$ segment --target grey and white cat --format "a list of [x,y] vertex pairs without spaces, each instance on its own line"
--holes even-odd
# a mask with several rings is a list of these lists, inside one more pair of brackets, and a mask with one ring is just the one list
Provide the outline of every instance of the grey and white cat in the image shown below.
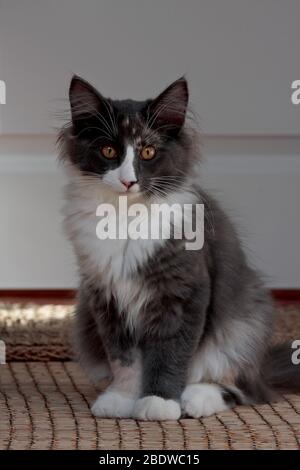
[[[248,266],[234,227],[217,203],[201,189],[198,177],[200,155],[195,136],[187,124],[188,87],[185,78],[178,79],[156,98],[140,102],[131,100],[114,100],[105,98],[84,80],[74,75],[70,85],[71,123],[60,133],[61,157],[67,170],[69,181],[66,189],[65,226],[78,260],[80,283],[76,313],[76,347],[81,364],[96,382],[105,376],[112,376],[111,384],[97,399],[92,407],[93,414],[102,417],[136,418],[146,420],[177,419],[181,416],[200,417],[221,411],[235,405],[262,402],[273,399],[277,392],[300,390],[300,369],[292,364],[288,345],[270,349],[268,343],[272,330],[274,311],[268,293],[256,272]],[[109,202],[117,207],[119,195],[127,196],[128,203],[141,202],[149,206],[152,202],[180,203],[204,203],[206,216],[204,248],[197,251],[185,250],[185,239],[153,240],[99,240],[96,235],[96,209],[99,204]]]

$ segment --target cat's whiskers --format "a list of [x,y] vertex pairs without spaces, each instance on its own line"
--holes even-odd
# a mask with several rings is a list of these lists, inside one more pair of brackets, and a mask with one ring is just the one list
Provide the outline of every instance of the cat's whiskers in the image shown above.
[[[175,192],[180,189],[190,193],[194,195],[198,198],[202,199],[204,205],[206,209],[204,213],[204,217],[213,235],[214,233],[214,220],[212,211],[209,208],[206,198],[201,194],[187,185],[181,184],[180,177],[172,176],[165,176],[161,177],[151,177],[150,179],[155,180],[152,184],[152,189],[158,194],[162,195],[163,197],[167,197],[170,192]],[[169,178],[171,181],[164,180]],[[175,183],[178,182],[178,185]]]
[[114,114],[110,108],[108,103],[104,100],[103,103],[105,106],[108,112],[109,117],[115,134],[117,135],[118,132],[116,120]]
[[90,105],[82,104],[80,101],[78,105],[74,104],[73,112],[77,118],[78,119],[85,119],[85,114],[89,114],[90,116],[94,117],[99,120],[99,121],[105,128],[107,133],[109,134],[110,138],[112,138],[114,134],[117,134],[117,130],[116,128],[112,128],[111,126],[105,117],[94,107]]
[[173,99],[165,99],[157,108],[153,114],[148,124],[149,127],[152,128],[154,124],[157,120],[159,116],[166,108],[175,111],[179,113],[185,114],[185,108],[183,108],[181,103],[182,110],[178,107],[171,107],[170,104],[174,104],[178,106],[179,106],[179,103]]
[[99,127],[95,126],[92,126],[85,128],[81,130],[77,135],[76,133],[76,137],[79,138],[81,134],[89,130],[99,130],[100,132],[104,132],[102,131],[104,130]]

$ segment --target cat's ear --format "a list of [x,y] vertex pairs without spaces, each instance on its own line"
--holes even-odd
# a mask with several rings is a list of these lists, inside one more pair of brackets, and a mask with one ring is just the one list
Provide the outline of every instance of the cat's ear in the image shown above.
[[149,121],[148,121],[152,128],[156,128],[165,132],[177,133],[184,124],[188,102],[189,95],[187,82],[185,78],[181,77],[170,85],[156,98],[150,102],[148,110],[149,116]]
[[71,109],[72,120],[73,124],[75,124],[81,121],[97,116],[97,113],[101,113],[105,108],[104,103],[105,99],[94,87],[84,80],[78,76],[74,75],[71,81],[69,91],[69,97]]

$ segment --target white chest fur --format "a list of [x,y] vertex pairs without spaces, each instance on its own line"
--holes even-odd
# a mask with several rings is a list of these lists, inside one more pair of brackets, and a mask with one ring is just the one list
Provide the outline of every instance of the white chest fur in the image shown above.
[[[80,271],[87,275],[96,279],[105,287],[108,299],[114,296],[120,312],[125,314],[129,325],[134,326],[138,314],[148,301],[152,294],[142,277],[137,275],[138,268],[143,266],[159,247],[166,242],[162,239],[110,239],[100,240],[97,236],[96,230],[99,219],[96,214],[98,206],[103,203],[117,205],[118,195],[114,193],[96,180],[83,180],[74,176],[66,188],[66,203],[64,207],[65,225],[66,232],[73,244],[79,263]],[[122,223],[122,213],[120,215],[120,223]],[[162,221],[167,225],[170,221]],[[151,223],[157,223],[152,219]]]
[[66,202],[64,208],[64,223],[67,234],[73,244],[79,263],[80,271],[95,279],[99,278],[99,283],[105,287],[107,298],[114,296],[120,312],[126,314],[129,325],[133,326],[140,311],[150,298],[151,293],[140,277],[136,275],[137,271],[153,254],[158,246],[162,244],[163,240],[153,240],[109,239],[101,240],[97,237],[96,230],[99,219],[96,214],[97,208],[101,203],[116,202],[110,193],[95,184],[80,184],[76,179],[66,187]]

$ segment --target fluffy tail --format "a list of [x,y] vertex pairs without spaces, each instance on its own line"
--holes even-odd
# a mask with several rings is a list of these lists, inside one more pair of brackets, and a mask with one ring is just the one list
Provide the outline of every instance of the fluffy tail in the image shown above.
[[240,373],[235,382],[235,389],[226,388],[227,396],[230,392],[230,399],[237,404],[244,404],[246,405],[271,402],[283,393],[295,393],[300,392],[300,343],[298,351],[291,348],[291,344],[285,343],[270,348],[262,368],[259,373],[253,369],[248,369]]
[[285,393],[300,392],[300,342],[298,348],[299,349],[292,349],[291,344],[287,343],[277,345],[271,348],[264,367],[264,375],[267,385],[274,391],[280,393]]

